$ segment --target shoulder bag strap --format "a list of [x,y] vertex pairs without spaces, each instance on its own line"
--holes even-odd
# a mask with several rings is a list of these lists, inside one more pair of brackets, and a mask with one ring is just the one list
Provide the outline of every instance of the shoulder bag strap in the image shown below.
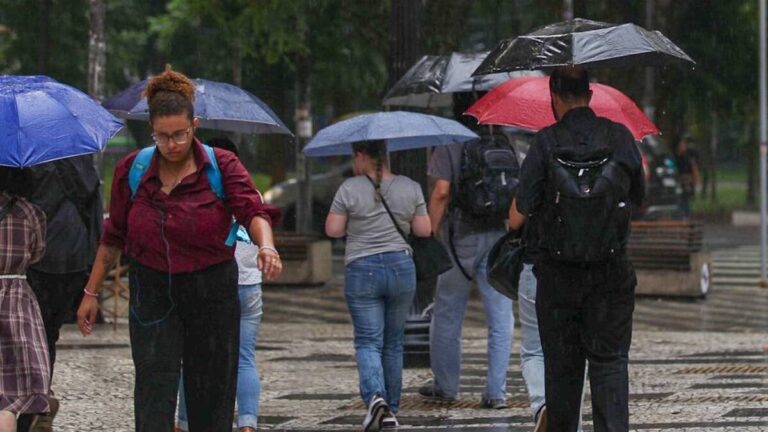
[[[393,223],[393,224],[398,232],[408,244],[408,238],[403,231],[399,226],[395,219],[382,194],[380,194],[382,203],[389,216]],[[366,177],[375,189],[375,183],[370,177],[366,175]]]

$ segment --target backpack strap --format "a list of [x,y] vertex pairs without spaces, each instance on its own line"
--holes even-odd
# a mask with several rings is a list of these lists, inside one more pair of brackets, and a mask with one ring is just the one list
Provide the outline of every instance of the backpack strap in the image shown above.
[[[149,167],[156,148],[156,146],[150,146],[139,151],[131,166],[128,176],[131,193],[131,200],[133,200],[146,172]],[[219,199],[224,200],[226,197],[223,186],[222,177],[213,148],[203,143],[203,147],[211,163],[205,166],[205,170],[209,184],[212,190]],[[233,223],[225,242],[226,246],[233,246],[237,238],[238,229],[239,225],[233,221]]]
[[[222,177],[215,154],[213,147],[203,144],[203,147],[206,152],[210,162],[209,164],[205,166],[205,170],[211,189],[220,200],[225,200],[226,196],[223,185]],[[233,246],[238,238],[239,225],[233,219],[233,222],[225,243],[228,246]]]
[[150,146],[140,150],[136,156],[132,164],[128,175],[129,185],[131,192],[131,200],[133,200],[142,180],[144,175],[149,167],[156,148],[156,146]]
[[245,228],[239,225],[237,225],[238,229],[236,233],[236,240],[239,242],[248,243],[246,244],[251,244],[253,243],[251,239],[249,234]]
[[211,163],[204,168],[211,188],[218,198],[223,200],[226,196],[223,187],[222,177],[215,154],[214,149],[210,146],[203,144],[203,147],[206,152],[210,162]]

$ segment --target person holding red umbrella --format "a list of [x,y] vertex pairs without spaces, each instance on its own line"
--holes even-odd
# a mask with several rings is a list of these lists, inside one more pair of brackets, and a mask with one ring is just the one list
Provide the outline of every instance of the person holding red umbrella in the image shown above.
[[537,133],[521,169],[519,188],[510,213],[509,228],[518,230],[529,218],[539,236],[538,241],[540,253],[534,265],[537,282],[536,307],[545,363],[545,392],[547,396],[547,431],[577,431],[585,364],[588,359],[595,431],[628,431],[628,361],[636,277],[625,251],[629,230],[631,203],[641,205],[644,194],[644,180],[640,155],[631,132],[623,125],[596,115],[589,105],[593,95],[586,70],[580,67],[556,68],[549,80],[551,109],[557,122]]

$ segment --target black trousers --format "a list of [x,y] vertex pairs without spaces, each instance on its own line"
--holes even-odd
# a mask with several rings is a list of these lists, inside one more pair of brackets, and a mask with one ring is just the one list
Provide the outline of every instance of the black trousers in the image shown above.
[[130,276],[130,332],[132,355],[136,371],[134,396],[136,432],[169,432],[173,431],[181,362],[184,366],[185,393],[188,410],[189,431],[194,432],[231,432],[235,402],[238,357],[240,308],[237,287],[237,267],[234,260],[191,273],[170,275],[132,262]]
[[625,432],[629,430],[628,393],[628,353],[630,348],[636,279],[633,267],[627,259],[623,258],[615,261],[576,265],[544,260],[535,266],[538,284],[536,306],[545,363],[545,387],[548,421],[547,432],[575,432],[577,428],[584,377],[585,360],[589,360],[589,376],[592,398],[594,432]]
[[56,355],[56,344],[60,335],[60,330],[65,321],[74,315],[82,297],[84,288],[88,279],[88,272],[84,271],[60,274],[47,273],[29,269],[27,273],[27,280],[36,296],[38,301],[45,329],[49,353],[51,377],[53,374]]

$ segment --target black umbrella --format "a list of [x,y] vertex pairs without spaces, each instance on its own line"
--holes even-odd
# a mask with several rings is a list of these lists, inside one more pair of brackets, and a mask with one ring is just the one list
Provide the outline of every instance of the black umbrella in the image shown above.
[[572,20],[548,25],[516,38],[502,41],[485,59],[473,75],[482,75],[521,70],[548,69],[563,66],[577,65],[591,67],[659,66],[682,61],[695,63],[686,53],[658,31],[650,31],[634,24],[623,24],[619,25],[576,18]]
[[383,104],[391,106],[408,106],[425,108],[436,107],[448,107],[452,105],[452,94],[460,92],[487,91],[511,78],[530,75],[536,73],[527,72],[501,73],[472,78],[472,74],[488,54],[488,51],[476,53],[454,53],[442,56],[426,55],[416,62],[388,92],[384,98]]

